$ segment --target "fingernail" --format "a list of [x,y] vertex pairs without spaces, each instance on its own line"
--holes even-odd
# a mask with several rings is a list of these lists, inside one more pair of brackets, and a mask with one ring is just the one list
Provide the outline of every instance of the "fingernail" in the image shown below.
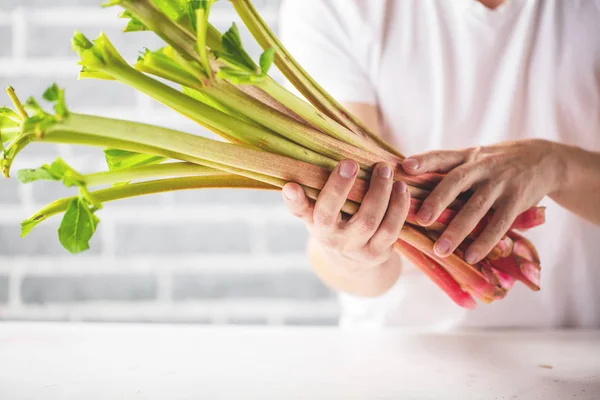
[[450,241],[446,239],[440,239],[436,244],[436,252],[439,254],[445,254],[449,251],[450,247]]
[[409,169],[414,170],[418,170],[420,166],[418,160],[410,158],[404,160],[403,165]]
[[293,201],[297,200],[298,196],[298,194],[294,190],[286,188],[284,188],[283,191],[284,196],[289,200]]
[[353,162],[348,160],[345,160],[340,163],[339,171],[339,175],[343,178],[347,179],[351,178],[355,175],[357,171],[357,167],[356,163]]
[[398,182],[399,188],[399,189],[402,193],[406,193],[408,192],[408,188],[406,184],[404,182],[400,181]]
[[392,176],[392,170],[390,166],[386,165],[381,167],[380,167],[378,172],[380,176],[386,179],[390,179]]
[[466,251],[465,257],[465,261],[470,264],[474,264],[478,258],[476,252],[470,249]]
[[431,207],[427,205],[422,205],[417,215],[417,218],[419,222],[424,223],[428,223],[432,217],[432,212]]

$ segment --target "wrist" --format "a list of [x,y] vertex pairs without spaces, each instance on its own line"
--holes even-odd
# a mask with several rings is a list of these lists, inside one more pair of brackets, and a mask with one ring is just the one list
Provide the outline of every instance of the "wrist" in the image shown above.
[[570,146],[555,142],[548,141],[548,154],[550,155],[549,172],[550,189],[548,195],[552,196],[567,188],[572,185],[573,175],[573,169],[572,165],[573,153],[574,148]]
[[390,254],[386,261],[371,266],[342,256],[337,252],[330,250],[312,238],[309,244],[309,256],[313,268],[318,277],[329,287],[333,290],[361,297],[377,297],[388,291],[399,278],[402,267],[401,259],[395,251]]
[[332,248],[320,243],[316,244],[321,247],[321,251],[324,256],[333,263],[340,266],[350,273],[359,273],[366,270],[371,270],[379,267],[386,263],[390,258],[391,252],[379,255],[376,257],[368,259],[355,257],[333,248]]

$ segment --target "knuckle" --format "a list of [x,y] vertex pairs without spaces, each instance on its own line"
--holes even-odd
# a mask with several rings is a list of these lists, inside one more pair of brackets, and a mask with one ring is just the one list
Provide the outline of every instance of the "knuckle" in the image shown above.
[[481,154],[482,154],[483,150],[484,149],[480,146],[476,146],[471,148],[467,150],[467,161],[472,162],[478,159]]
[[492,232],[494,234],[500,234],[505,232],[509,229],[512,222],[507,217],[503,217],[498,219],[494,225]]
[[483,167],[492,168],[496,166],[497,164],[497,158],[492,156],[488,156],[482,159],[481,162]]
[[377,229],[379,225],[379,221],[375,215],[370,215],[370,214],[364,216],[357,221],[358,225],[358,230],[362,233],[369,233],[373,232]]
[[452,177],[452,178],[455,183],[461,185],[465,184],[468,181],[469,177],[469,173],[466,169],[458,168],[454,170],[448,175]]
[[327,227],[333,226],[336,220],[336,216],[335,216],[331,213],[320,210],[316,210],[313,217],[314,223],[317,225]]
[[468,203],[469,207],[469,210],[476,212],[483,211],[485,208],[487,204],[488,200],[487,196],[486,196],[482,194],[474,194],[471,198]]
[[377,234],[379,238],[380,241],[387,243],[392,243],[397,239],[399,235],[399,231],[398,231],[393,227],[389,225],[385,225],[385,226],[380,227],[378,232]]

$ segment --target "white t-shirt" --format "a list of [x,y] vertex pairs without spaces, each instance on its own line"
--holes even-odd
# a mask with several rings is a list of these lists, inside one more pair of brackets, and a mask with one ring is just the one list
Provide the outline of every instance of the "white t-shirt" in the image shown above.
[[[378,104],[383,116],[385,137],[407,155],[435,149],[462,148],[524,138],[543,138],[600,151],[600,0],[508,0],[496,10],[490,10],[476,0],[285,0],[281,9],[280,32],[283,42],[309,73],[340,101]],[[432,283],[412,267],[407,269],[393,288],[379,298],[365,299],[341,294],[342,326],[363,327],[399,326],[438,329],[458,327],[600,327],[600,229],[561,208],[547,198],[541,204],[547,207],[547,224],[525,233],[538,248],[542,262],[542,290],[534,293],[518,282],[505,299],[467,311],[456,306]]]

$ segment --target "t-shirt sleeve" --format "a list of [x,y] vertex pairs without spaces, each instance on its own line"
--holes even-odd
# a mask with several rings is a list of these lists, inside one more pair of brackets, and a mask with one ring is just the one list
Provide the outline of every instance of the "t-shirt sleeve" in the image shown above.
[[355,5],[355,0],[283,0],[280,10],[279,21],[279,37],[291,54],[314,79],[339,102],[352,102],[376,104],[376,94],[366,68],[369,37],[364,34],[366,27],[360,16],[360,12]]

